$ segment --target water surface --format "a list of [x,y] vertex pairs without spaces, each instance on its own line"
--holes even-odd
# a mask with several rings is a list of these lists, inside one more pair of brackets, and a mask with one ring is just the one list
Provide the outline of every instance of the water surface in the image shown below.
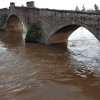
[[65,48],[61,43],[60,45],[56,44],[54,45],[36,44],[30,43],[32,44],[28,44],[24,42],[24,32],[13,31],[11,32],[0,32],[0,85],[0,100],[100,100],[100,63],[99,65],[100,59],[100,42],[91,34],[87,31],[83,29],[81,29],[76,32],[72,34],[69,38],[68,42],[65,46]]

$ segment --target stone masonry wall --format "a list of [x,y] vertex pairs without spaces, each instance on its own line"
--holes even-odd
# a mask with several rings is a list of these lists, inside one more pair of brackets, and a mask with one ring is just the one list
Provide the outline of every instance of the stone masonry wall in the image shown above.
[[100,30],[100,15],[95,13],[84,13],[80,12],[68,11],[64,11],[52,10],[54,11],[50,10],[44,10],[40,12],[42,24],[42,26],[44,30],[44,34],[46,43],[48,43],[48,41],[53,34],[60,29],[66,26],[71,25],[76,25],[85,27],[87,29],[94,34],[97,38],[98,39],[100,40],[99,32]]
[[[12,2],[9,8],[10,9],[3,8],[5,9],[0,9],[0,29],[6,29],[6,24],[7,22],[10,17],[10,16],[14,15],[16,16],[22,21],[26,28],[27,29],[33,24],[31,23],[38,22],[39,22],[42,28],[43,32],[43,37],[44,43],[48,43],[51,41],[49,41],[52,36],[55,36],[54,41],[55,39],[59,40],[61,39],[56,37],[60,37],[62,33],[63,32],[63,36],[64,34],[64,32],[60,30],[60,35],[56,32],[59,30],[65,27],[68,28],[67,26],[72,25],[72,31],[70,26],[70,30],[66,29],[65,36],[68,36],[75,30],[77,29],[75,28],[74,30],[73,27],[75,27],[77,25],[78,27],[82,26],[84,27],[94,34],[95,37],[99,40],[100,40],[100,14],[94,13],[78,12],[74,11],[62,10],[46,9],[33,8],[25,7],[21,7],[15,6],[14,2],[13,4]],[[57,33],[56,36],[53,34]],[[69,37],[65,37],[67,38]]]

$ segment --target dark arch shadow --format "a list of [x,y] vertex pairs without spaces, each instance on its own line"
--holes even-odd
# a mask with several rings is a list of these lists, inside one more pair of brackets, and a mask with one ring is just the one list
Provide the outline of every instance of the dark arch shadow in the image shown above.
[[81,26],[75,25],[68,25],[70,26],[66,26],[60,29],[53,34],[51,36],[48,42],[49,44],[56,43],[66,42],[68,38],[76,29],[80,27]]
[[19,15],[15,13],[12,13],[8,16],[5,26],[6,31],[19,30],[24,30],[22,29],[26,28],[26,26],[23,20]]
[[23,30],[23,26],[22,22],[17,16],[13,15],[11,15],[8,20],[6,25],[6,29],[7,31],[18,30]]
[[96,35],[95,33],[94,35],[94,29],[91,28],[90,30],[89,26],[82,24],[84,25],[79,25],[78,23],[74,24],[70,24],[72,23],[68,24],[62,25],[52,31],[49,35],[46,41],[46,44],[51,44],[58,43],[67,42],[68,38],[74,31],[80,27],[83,27],[89,31],[98,39]]

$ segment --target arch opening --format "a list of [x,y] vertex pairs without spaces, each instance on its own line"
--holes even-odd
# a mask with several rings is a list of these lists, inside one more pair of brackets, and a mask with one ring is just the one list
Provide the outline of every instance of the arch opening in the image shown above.
[[68,39],[72,33],[74,33],[75,30],[76,32],[78,28],[82,27],[89,32],[98,40],[98,37],[96,33],[95,35],[95,31],[92,29],[88,29],[90,28],[84,25],[81,26],[77,24],[72,24],[66,25],[66,24],[59,27],[50,33],[50,34],[46,42],[48,44],[62,43],[67,43],[68,41]]
[[23,24],[23,23],[20,19],[20,18],[13,14],[13,15],[10,16],[7,21],[6,28],[7,31],[19,30],[23,30],[24,25]]
[[48,41],[48,44],[52,44],[57,43],[67,42],[68,38],[74,31],[80,27],[79,25],[69,25],[64,27],[60,29],[59,29],[51,35]]
[[93,36],[95,35],[90,32],[90,31],[83,27],[80,27],[74,31],[68,38],[68,40],[81,40],[79,39],[84,40],[88,40],[86,39],[90,40],[88,39],[93,39],[97,41],[100,41],[95,37],[97,36]]

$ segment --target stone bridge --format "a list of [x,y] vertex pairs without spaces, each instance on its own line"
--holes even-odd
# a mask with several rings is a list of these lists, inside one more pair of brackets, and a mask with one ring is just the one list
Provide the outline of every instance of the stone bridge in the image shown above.
[[21,30],[24,26],[27,30],[34,22],[39,22],[41,26],[43,33],[42,31],[42,36],[41,43],[50,44],[55,43],[66,42],[69,36],[70,35],[78,28],[82,26],[83,27],[90,31],[100,42],[100,14],[96,13],[90,13],[78,11],[77,12],[75,11],[61,10],[47,9],[43,9],[37,8],[34,6],[34,2],[27,2],[27,7],[21,6],[22,7],[15,6],[15,3],[10,3],[10,5],[9,9],[6,8],[0,9],[0,29],[7,30],[5,31],[16,30]]

